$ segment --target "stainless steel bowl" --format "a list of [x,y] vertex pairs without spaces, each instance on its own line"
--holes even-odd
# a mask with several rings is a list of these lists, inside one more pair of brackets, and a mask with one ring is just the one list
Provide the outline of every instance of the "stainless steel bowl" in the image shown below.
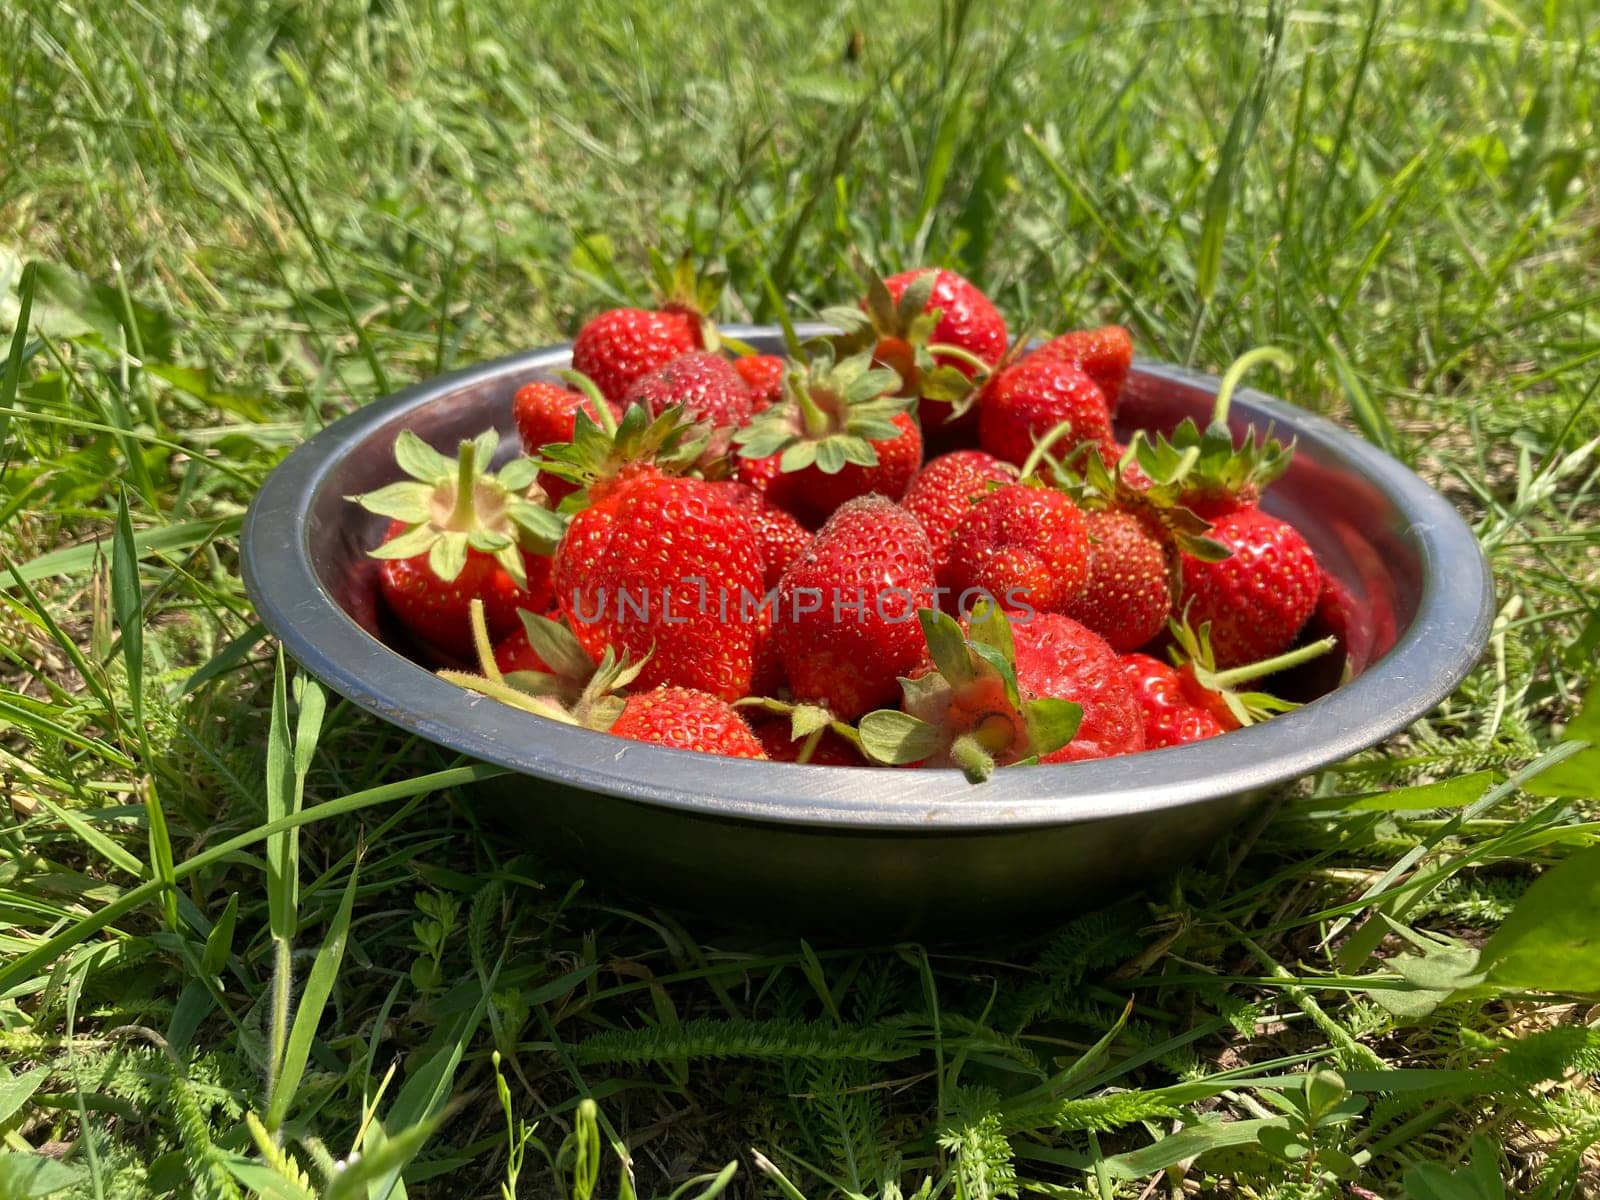
[[[264,623],[308,672],[368,711],[443,746],[517,772],[480,785],[522,837],[649,898],[751,920],[876,936],[965,929],[1093,907],[1170,872],[1226,832],[1269,790],[1373,745],[1424,715],[1456,687],[1483,650],[1492,616],[1492,581],[1481,548],[1450,504],[1400,463],[1333,424],[1252,390],[1237,392],[1231,418],[1238,430],[1253,422],[1299,438],[1293,466],[1271,491],[1265,507],[1295,524],[1355,600],[1348,642],[1351,680],[1288,715],[1206,742],[1104,761],[1006,770],[974,788],[958,772],[803,766],[708,757],[562,727],[461,690],[404,656],[376,598],[374,561],[367,557],[384,524],[343,498],[394,480],[392,441],[406,427],[445,450],[492,423],[514,444],[510,399],[519,385],[567,365],[570,350],[562,346],[522,353],[415,385],[337,421],[294,452],[271,474],[252,506],[241,539],[245,583]],[[1130,377],[1118,417],[1121,425],[1163,429],[1209,413],[1218,380],[1176,367],[1139,361]],[[764,350],[781,346],[774,328],[736,327],[728,332]]]

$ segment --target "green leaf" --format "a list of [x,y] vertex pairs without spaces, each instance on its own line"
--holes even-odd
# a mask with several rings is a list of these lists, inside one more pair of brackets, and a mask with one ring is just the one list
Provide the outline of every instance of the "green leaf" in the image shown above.
[[37,265],[30,263],[23,268],[18,290],[19,310],[11,341],[4,378],[0,380],[0,448],[7,445],[11,420],[10,410],[14,405],[24,362],[24,355],[27,344],[33,298],[36,289]]
[[1482,770],[1421,785],[1411,786],[1357,799],[1341,806],[1341,811],[1413,811],[1464,806],[1477,800],[1498,781],[1498,774],[1491,770]]
[[368,511],[410,524],[417,524],[429,521],[432,515],[432,502],[435,493],[432,485],[414,481],[399,481],[359,496],[347,497]]
[[570,679],[585,679],[594,672],[595,664],[574,633],[565,625],[551,618],[519,608],[518,614],[521,619],[530,647],[555,674]]
[[430,552],[443,535],[429,525],[422,525],[409,530],[390,540],[384,542],[367,552],[370,557],[385,560],[404,559]]
[[[281,645],[277,654],[273,695],[267,735],[265,774],[266,814],[269,822],[279,821],[295,811],[295,774],[289,718],[288,669]],[[267,845],[267,891],[270,933],[274,938],[287,941],[295,934],[298,892],[298,835],[289,830],[269,837]]]
[[119,489],[117,511],[110,567],[113,615],[120,633],[133,719],[142,735],[144,718],[142,701],[144,616],[138,564],[139,557],[127,505],[126,490]]
[[791,712],[791,740],[801,740],[833,723],[832,713],[826,708],[818,705],[795,704]]
[[877,710],[862,717],[859,723],[862,750],[873,761],[889,765],[902,765],[922,761],[938,751],[942,744],[942,735],[937,728],[905,713],[894,710]]
[[1558,798],[1600,798],[1600,678],[1589,687],[1577,714],[1564,731],[1563,741],[1583,741],[1589,744],[1587,748],[1547,769],[1524,784],[1524,789],[1534,795]]
[[274,1079],[264,1124],[270,1131],[280,1128],[302,1079],[318,1026],[337,977],[348,935],[359,872],[359,859],[353,865],[341,902],[332,919],[304,985],[279,1070]]
[[6,1075],[4,1066],[0,1066],[0,1126],[4,1125],[39,1089],[51,1073],[51,1066],[39,1066],[15,1076]]
[[322,1200],[366,1200],[376,1186],[376,1195],[386,1195],[381,1182],[385,1177],[396,1178],[431,1138],[438,1125],[438,1117],[433,1117],[417,1123],[392,1136],[384,1135],[380,1144],[363,1152],[361,1156],[338,1173],[322,1196]]
[[[836,474],[844,468],[851,459],[846,452],[843,439],[828,438],[815,444],[815,464],[822,473],[829,475]],[[789,455],[787,451],[781,461],[784,470],[788,470]],[[872,462],[876,464],[876,456],[874,452]]]
[[1101,1164],[1113,1180],[1124,1181],[1147,1178],[1161,1171],[1215,1150],[1236,1146],[1258,1144],[1262,1130],[1269,1127],[1286,1127],[1286,1118],[1279,1117],[1240,1121],[1203,1120],[1148,1146],[1103,1160]]
[[80,1171],[44,1155],[3,1150],[0,1154],[0,1200],[38,1200],[55,1195],[80,1183],[83,1175]]
[[524,455],[511,460],[496,473],[495,478],[501,486],[514,493],[525,493],[536,481],[542,465],[539,460]]
[[972,659],[965,636],[956,620],[948,614],[930,608],[919,608],[917,614],[931,658],[940,675],[952,685],[959,687],[975,680]]
[[406,429],[397,434],[395,445],[395,458],[402,471],[413,479],[432,485],[443,479],[454,479],[457,468],[456,462],[431,446],[412,430]]
[[1480,1133],[1471,1139],[1468,1163],[1454,1172],[1439,1163],[1415,1163],[1405,1171],[1402,1180],[1407,1200],[1505,1200],[1506,1195],[1497,1151],[1492,1143]]
[[1042,697],[1028,701],[1023,709],[1032,751],[1041,757],[1050,754],[1071,742],[1081,724],[1082,710],[1078,704],[1058,698]]
[[[243,514],[216,520],[196,521],[141,530],[134,537],[134,544],[140,555],[184,550],[216,540],[233,538],[241,531]],[[105,548],[102,541],[97,540],[46,553],[15,568],[25,582],[59,576],[71,576],[86,573],[102,558]],[[0,582],[0,590],[10,590],[13,582],[8,578]]]
[[1600,993],[1600,846],[1590,846],[1548,869],[1536,880],[1483,949],[1481,958],[1491,984],[1502,987],[1559,992]]
[[207,976],[219,975],[226,965],[231,953],[239,906],[239,893],[232,893],[223,912],[207,936],[202,961],[202,968]]
[[451,532],[438,537],[429,549],[428,567],[441,582],[449,583],[458,578],[466,564],[469,546],[465,535]]

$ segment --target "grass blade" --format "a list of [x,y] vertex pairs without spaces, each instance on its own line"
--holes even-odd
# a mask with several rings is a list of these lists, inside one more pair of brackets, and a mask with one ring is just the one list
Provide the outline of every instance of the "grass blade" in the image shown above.
[[340,902],[308,975],[295,1012],[293,1024],[269,1097],[265,1121],[267,1129],[275,1132],[280,1128],[305,1071],[314,1038],[339,971],[347,941],[359,874],[359,852]]

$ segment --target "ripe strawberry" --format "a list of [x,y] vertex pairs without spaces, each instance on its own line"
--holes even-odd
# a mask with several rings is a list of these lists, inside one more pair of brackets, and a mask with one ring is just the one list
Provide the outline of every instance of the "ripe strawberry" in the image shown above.
[[1133,358],[1133,344],[1128,330],[1120,326],[1111,325],[1094,329],[1071,331],[1046,342],[1034,351],[1034,355],[1058,359],[1080,367],[1103,393],[1110,411],[1115,412]]
[[882,496],[864,496],[842,504],[780,581],[775,632],[777,649],[796,699],[828,708],[837,718],[848,721],[895,698],[898,676],[909,673],[923,661],[924,643],[912,614],[934,587],[932,552],[925,535],[912,516]]
[[602,394],[610,400],[621,402],[635,380],[678,356],[701,347],[696,323],[683,313],[626,308],[604,311],[581,327],[572,346],[572,367],[594,381]]
[[[698,465],[709,443],[706,425],[690,425],[680,409],[672,409],[653,420],[643,406],[632,406],[615,422],[609,407],[596,395],[590,399],[600,412],[599,424],[591,417],[588,406],[576,413],[572,441],[543,445],[540,456],[541,473],[580,489],[582,494],[563,503],[568,510],[593,503],[639,477],[683,474]],[[570,377],[582,387],[593,390],[593,383],[575,372]]]
[[961,768],[974,783],[986,780],[996,767],[1036,760],[1068,746],[1079,724],[1080,712],[1076,704],[1056,697],[1033,697],[1019,689],[1012,626],[999,608],[985,604],[974,610],[968,637],[953,617],[925,607],[917,613],[927,646],[928,668],[902,680],[902,712],[876,711],[861,718],[859,734],[863,751],[876,763]]
[[[932,275],[932,287],[921,311],[939,310],[940,315],[932,330],[930,341],[936,345],[962,350],[990,365],[998,361],[1007,348],[1008,337],[1004,318],[985,294],[968,280],[953,270],[924,268],[897,273],[883,281],[891,298],[898,304],[917,281]],[[977,368],[970,361],[934,350],[933,355],[935,363],[951,363],[970,377]]]
[[1186,619],[1194,625],[1208,624],[1217,664],[1224,669],[1272,657],[1288,649],[1315,609],[1321,589],[1321,570],[1307,542],[1292,526],[1254,507],[1243,507],[1221,516],[1214,523],[1208,536],[1229,550],[1230,557],[1211,563],[1187,553],[1180,554],[1181,589],[1180,602],[1185,605]]
[[900,273],[885,280],[869,271],[867,295],[858,308],[827,308],[821,315],[845,331],[840,344],[851,350],[870,349],[876,364],[895,370],[901,378],[900,395],[920,397],[917,416],[926,433],[971,426],[970,406],[966,402],[975,373],[986,373],[1005,353],[1008,340],[1004,319],[988,298],[972,283],[949,269],[923,268]]
[[1223,671],[1217,669],[1207,626],[1201,626],[1198,633],[1184,625],[1173,624],[1172,666],[1142,654],[1125,655],[1121,661],[1139,696],[1148,744],[1151,748],[1196,740],[1250,725],[1299,706],[1294,703],[1266,693],[1240,691],[1238,686],[1300,665],[1326,654],[1336,643],[1332,637],[1306,645],[1277,657]]
[[929,460],[913,478],[900,504],[919,521],[933,548],[936,568],[941,570],[949,551],[950,536],[957,523],[990,491],[989,484],[1010,482],[1016,478],[1015,467],[979,450],[959,450]]
[[473,647],[469,605],[476,598],[485,602],[491,634],[498,636],[516,628],[518,607],[542,611],[549,604],[549,553],[562,533],[563,522],[544,505],[544,496],[535,483],[536,465],[529,459],[516,460],[496,475],[486,471],[499,442],[493,430],[461,445],[454,463],[407,429],[396,438],[396,460],[410,478],[351,499],[392,521],[372,556],[381,559],[378,588],[392,614],[418,639],[456,657],[470,657]]
[[1087,579],[1089,547],[1083,515],[1064,491],[1011,483],[988,494],[958,521],[950,536],[949,548],[940,580],[963,610],[970,607],[970,592],[983,592],[1007,610],[1062,611],[1082,593]]
[[1121,660],[1124,672],[1138,699],[1147,750],[1201,740],[1219,735],[1228,730],[1210,712],[1193,704],[1183,686],[1183,682],[1176,668],[1144,653],[1125,654]]
[[556,552],[554,579],[562,611],[583,647],[597,658],[606,647],[642,663],[638,681],[643,688],[666,684],[699,689],[731,701],[747,695],[751,689],[759,631],[752,614],[764,591],[761,552],[749,521],[728,502],[722,487],[704,481],[669,477],[649,468],[607,490],[576,516]]
[[[519,389],[513,399],[513,415],[524,450],[531,455],[536,455],[547,445],[571,442],[574,436],[576,418],[580,407],[590,418],[605,425],[601,410],[607,413],[613,426],[622,414],[620,406],[608,400],[597,406],[594,398],[579,390],[543,381],[533,381]],[[537,480],[553,502],[558,502],[575,489],[575,484],[542,471]]]
[[735,481],[723,481],[720,485],[729,501],[750,520],[763,556],[765,585],[769,589],[776,587],[784,572],[810,542],[812,535],[793,515],[769,502],[762,493],[750,485]]
[[750,391],[756,413],[762,411],[779,400],[782,394],[783,377],[786,367],[786,360],[780,356],[756,354],[736,358],[732,365]]
[[763,412],[733,436],[743,458],[760,460],[778,454],[780,470],[796,478],[785,486],[795,508],[804,516],[819,521],[849,499],[874,492],[898,501],[921,463],[922,443],[917,424],[906,414],[907,400],[887,394],[898,379],[892,372],[874,368],[865,353],[835,364],[825,356],[810,365],[791,370],[786,377],[784,400]]
[[503,675],[521,671],[547,673],[551,672],[551,667],[531,644],[526,630],[520,626],[496,642],[493,648],[495,665]]
[[[457,658],[468,659],[472,654],[472,640],[466,614],[473,598],[484,600],[491,636],[499,636],[517,628],[517,609],[547,606],[550,600],[550,558],[518,549],[525,583],[519,585],[496,556],[469,547],[457,574],[446,582],[435,568],[427,551],[403,558],[385,558],[379,573],[380,591],[389,610],[411,633],[429,645]],[[398,520],[392,522],[377,553],[387,551],[409,532],[410,527]]]
[[1112,437],[1109,412],[1103,393],[1080,367],[1058,359],[1031,355],[993,376],[979,393],[979,441],[984,450],[1015,465],[1024,466],[1038,441],[1061,426],[1065,427],[1053,443],[1059,455],[1065,455],[1083,441],[1103,442]]
[[1256,505],[1267,486],[1284,473],[1292,459],[1294,444],[1284,445],[1268,433],[1259,439],[1253,424],[1236,442],[1227,420],[1240,369],[1259,356],[1285,367],[1292,364],[1286,353],[1266,347],[1247,353],[1227,375],[1216,396],[1210,420],[1203,432],[1192,418],[1186,418],[1169,435],[1153,437],[1140,430],[1134,433],[1131,444],[1134,460],[1149,482],[1146,491],[1167,497],[1209,521],[1236,509]]
[[1146,644],[1164,629],[1172,608],[1171,566],[1166,542],[1160,532],[1138,516],[1114,508],[1085,514],[1089,542],[1087,582],[1081,595],[1066,604],[1064,611],[1106,639],[1117,652],[1128,652]]
[[623,405],[643,404],[653,416],[659,416],[670,407],[682,406],[691,421],[708,420],[714,428],[741,426],[748,421],[754,410],[750,391],[732,363],[719,355],[703,351],[692,351],[680,355],[634,380],[626,394]]
[[1104,640],[1073,619],[1060,614],[1039,612],[1026,621],[1017,621],[1013,628],[1017,681],[1024,696],[1051,697],[1072,701],[1081,707],[1083,716],[1071,743],[1041,758],[1041,762],[1050,763],[1114,756],[1144,749],[1143,726],[1136,697],[1125,676],[1118,656]]
[[767,758],[762,745],[738,711],[716,695],[684,686],[660,686],[653,690],[630,696],[609,732],[616,736],[709,754],[754,759]]

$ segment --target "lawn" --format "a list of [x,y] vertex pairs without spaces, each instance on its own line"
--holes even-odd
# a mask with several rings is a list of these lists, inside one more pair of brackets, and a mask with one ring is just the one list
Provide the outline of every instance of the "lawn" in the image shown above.
[[[728,1196],[1375,1197],[1417,1200],[1600,1195],[1600,981],[1579,950],[1600,909],[1572,905],[1595,880],[1600,698],[1579,718],[1600,640],[1600,157],[1600,4],[1439,0],[1254,7],[937,2],[628,5],[624,0],[219,0],[212,4],[20,1],[0,13],[0,426],[4,447],[0,667],[0,1196]],[[263,635],[238,581],[237,531],[254,489],[286,451],[338,415],[435,372],[563,338],[598,308],[646,297],[650,246],[727,265],[726,320],[800,316],[855,297],[854,250],[887,268],[945,263],[979,280],[1020,326],[1127,323],[1145,355],[1217,370],[1253,346],[1285,347],[1295,366],[1260,383],[1346,424],[1410,464],[1468,515],[1495,565],[1499,614],[1486,658],[1452,699],[1401,737],[1299,784],[1171,883],[1044,933],[996,928],[983,945],[843,948],[714,924],[594,887],[479,813],[466,766],[317,689]],[[1495,968],[1477,953],[1493,935],[1517,951]]]

